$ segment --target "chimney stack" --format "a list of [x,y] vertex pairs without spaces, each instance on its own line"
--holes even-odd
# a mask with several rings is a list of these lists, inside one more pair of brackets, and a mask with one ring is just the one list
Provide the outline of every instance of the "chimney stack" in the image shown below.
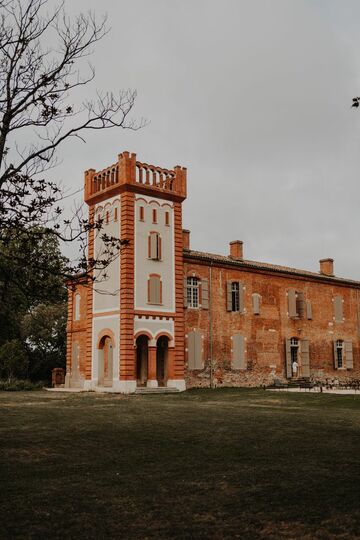
[[190,250],[190,231],[188,230],[183,229],[182,231],[183,245],[183,249],[188,250]]
[[242,260],[243,258],[243,242],[239,240],[235,240],[230,242],[230,257],[234,259],[237,259]]
[[334,271],[333,266],[334,260],[331,258],[320,259],[320,274],[331,276],[334,276]]

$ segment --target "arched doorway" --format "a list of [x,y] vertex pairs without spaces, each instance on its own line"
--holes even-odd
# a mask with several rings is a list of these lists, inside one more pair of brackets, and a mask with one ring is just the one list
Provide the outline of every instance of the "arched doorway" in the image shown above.
[[136,340],[136,370],[137,386],[146,386],[148,375],[148,342],[149,338],[145,335],[140,335]]
[[168,352],[169,338],[163,335],[159,337],[157,341],[156,362],[156,376],[159,386],[166,386],[167,381],[168,377]]
[[98,386],[106,386],[108,387],[113,385],[113,350],[114,346],[111,336],[106,335],[101,338],[99,343],[98,366]]

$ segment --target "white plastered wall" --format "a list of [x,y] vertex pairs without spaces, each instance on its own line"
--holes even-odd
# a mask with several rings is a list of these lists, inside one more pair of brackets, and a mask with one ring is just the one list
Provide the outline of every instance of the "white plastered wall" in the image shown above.
[[119,381],[119,360],[120,338],[119,332],[120,326],[120,315],[107,315],[99,317],[95,317],[93,320],[92,345],[92,382],[93,386],[96,386],[98,382],[99,352],[98,345],[99,337],[105,329],[110,329],[112,332],[115,338],[113,353],[114,364],[113,365],[113,381]]
[[[148,318],[136,316],[134,322],[134,331],[135,335],[141,333],[141,331],[145,331],[146,333],[150,333],[154,341],[151,345],[155,346],[156,342],[155,341],[158,335],[162,333],[170,334],[173,339],[174,333],[174,323],[173,319],[162,319],[158,317]],[[169,345],[172,346],[172,344]]]
[[[174,217],[173,204],[169,201],[153,197],[138,195],[135,201],[135,309],[164,312],[175,312],[175,287],[174,264]],[[148,279],[150,274],[160,274],[162,283],[162,304],[158,305],[148,304]],[[148,240],[151,230],[160,233],[161,241],[162,260],[159,261],[148,259]],[[152,214],[153,209],[157,209],[157,223],[153,223]],[[140,221],[139,214],[141,205],[144,209],[144,221]],[[169,211],[169,225],[165,225],[165,213]]]
[[[104,271],[95,271],[96,280],[94,284],[93,309],[93,313],[101,313],[120,309],[120,254],[114,261],[110,263]],[[103,220],[103,224],[100,231],[95,231],[94,250],[95,258],[104,251],[104,244],[101,237],[102,233],[115,238],[120,238],[120,225],[121,221],[120,210],[120,201],[119,197],[113,197],[95,206],[95,219],[97,221],[99,214]],[[109,214],[109,223],[106,223],[106,219],[107,211]],[[117,221],[115,221],[115,209],[117,209]]]

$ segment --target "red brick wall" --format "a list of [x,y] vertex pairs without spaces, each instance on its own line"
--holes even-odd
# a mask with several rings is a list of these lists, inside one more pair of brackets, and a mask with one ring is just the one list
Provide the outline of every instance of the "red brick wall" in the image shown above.
[[[68,311],[67,334],[67,364],[66,369],[67,373],[71,371],[71,364],[73,343],[77,342],[80,349],[79,360],[79,367],[80,373],[85,379],[86,369],[87,321],[87,304],[89,287],[81,283],[68,286]],[[78,293],[80,296],[80,320],[74,320],[75,312],[75,297]]]
[[[213,334],[213,360],[215,385],[234,385],[247,386],[273,383],[274,378],[285,379],[285,338],[309,339],[311,377],[317,380],[360,378],[360,359],[357,300],[357,290],[348,286],[303,278],[228,267],[212,266],[212,301],[211,306]],[[204,369],[196,371],[187,370],[187,355],[185,355],[185,365],[187,386],[208,386],[210,382],[210,310],[186,308],[185,313],[185,334],[195,328],[200,329],[203,334]],[[303,292],[312,305],[313,319],[291,319],[288,315],[288,302],[286,293],[289,287]],[[336,339],[351,340],[353,344],[354,370],[334,370],[333,343]],[[226,282],[239,279],[245,287],[244,301],[245,313],[226,312]],[[247,369],[243,371],[233,370],[231,366],[231,338],[237,331],[246,337],[245,345],[247,364]],[[210,266],[185,257],[184,271],[186,276],[194,274],[200,278],[210,279]],[[332,297],[339,294],[344,300],[343,308],[345,320],[341,324],[334,321],[334,313]],[[262,298],[260,315],[254,315],[252,308],[252,293],[259,293]]]

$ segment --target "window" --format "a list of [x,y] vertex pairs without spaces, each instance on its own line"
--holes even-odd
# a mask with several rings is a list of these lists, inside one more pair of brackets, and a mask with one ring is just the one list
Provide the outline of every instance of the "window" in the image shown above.
[[343,366],[343,360],[344,342],[341,340],[337,340],[336,343],[336,358],[337,368],[342,368]]
[[239,311],[239,282],[233,282],[231,285],[231,293],[232,307],[231,311]]
[[157,211],[158,210],[154,209],[152,211],[152,219],[153,223],[155,223],[156,225],[157,221]]
[[187,303],[188,307],[193,308],[198,308],[199,306],[199,282],[198,278],[194,277],[188,277],[187,280]]
[[334,306],[334,318],[335,322],[343,322],[344,318],[343,317],[343,300],[342,296],[335,296],[333,300]]
[[169,226],[170,222],[169,213],[167,210],[165,213],[165,225]]
[[235,334],[235,335],[231,337],[232,345],[232,369],[246,369],[247,365],[246,366],[245,353],[245,340],[243,335],[239,334]]
[[297,338],[291,338],[290,343],[291,359],[291,363],[299,361],[298,360],[298,356],[299,342]]
[[306,314],[306,305],[304,293],[293,289],[288,290],[288,313],[290,318],[304,318]]
[[75,303],[74,316],[74,320],[76,321],[80,320],[80,306],[81,298],[79,294],[76,294],[75,297]]
[[202,338],[201,334],[199,330],[195,329],[189,333],[187,337],[188,353],[188,367],[190,370],[203,369],[202,352]]
[[144,207],[140,206],[139,209],[139,219],[140,221],[144,221]]
[[253,312],[255,315],[259,315],[260,313],[261,295],[257,293],[253,293],[252,296],[252,300]]
[[109,211],[107,211],[106,214],[106,224],[110,223],[109,222]]
[[118,209],[116,206],[114,209],[114,221],[116,222],[118,219]]
[[226,301],[227,311],[231,312],[235,312],[244,313],[244,292],[242,283],[239,281],[228,281],[227,286],[226,293],[227,291]]
[[148,244],[148,257],[153,260],[161,260],[161,238],[158,232],[151,231],[149,235]]
[[161,278],[159,275],[155,274],[151,274],[149,277],[148,282],[148,303],[153,304],[161,304],[162,302],[162,285]]

